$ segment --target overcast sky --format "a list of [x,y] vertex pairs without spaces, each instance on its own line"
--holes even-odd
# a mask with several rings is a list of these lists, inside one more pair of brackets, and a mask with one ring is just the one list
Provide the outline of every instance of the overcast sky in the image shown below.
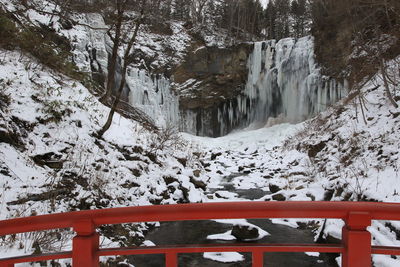
[[264,8],[266,7],[269,1],[270,0],[260,0],[260,1]]

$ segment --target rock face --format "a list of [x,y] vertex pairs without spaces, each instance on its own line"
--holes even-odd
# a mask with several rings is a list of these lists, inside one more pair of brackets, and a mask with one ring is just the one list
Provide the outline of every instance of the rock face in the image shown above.
[[245,86],[248,72],[247,65],[248,57],[252,49],[253,44],[241,44],[230,48],[207,47],[201,47],[188,54],[184,63],[179,66],[173,74],[174,80],[174,90],[178,93],[180,105],[181,121],[180,129],[193,134],[207,136],[221,136],[220,116],[219,111],[227,102],[237,98],[239,94],[243,91]]
[[182,110],[202,108],[207,109],[212,108],[227,100],[235,97],[243,90],[247,77],[247,60],[253,45],[243,44],[229,48],[207,47],[201,47],[189,53],[186,58],[185,62],[178,67],[173,74],[175,83],[175,90],[179,91],[180,99],[180,107]]

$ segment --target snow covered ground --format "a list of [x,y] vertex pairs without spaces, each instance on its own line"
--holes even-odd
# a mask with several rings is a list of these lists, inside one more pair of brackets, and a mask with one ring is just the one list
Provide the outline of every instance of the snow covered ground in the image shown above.
[[[250,131],[241,131],[216,139],[188,136],[184,136],[207,151],[206,162],[209,166],[205,168],[213,178],[210,187],[217,187],[229,177],[236,190],[242,189],[261,188],[272,193],[257,200],[268,201],[280,200],[293,201],[297,200],[312,201],[369,201],[400,202],[400,178],[399,174],[400,162],[399,156],[400,146],[400,109],[393,108],[385,96],[380,76],[378,74],[374,80],[363,87],[361,99],[363,106],[361,111],[358,97],[349,97],[314,119],[298,125],[282,125]],[[385,245],[400,246],[399,234],[400,222],[374,221],[369,230],[373,234],[373,245]],[[320,231],[316,233],[316,238],[319,236],[340,239],[343,222],[339,220],[320,221]],[[373,259],[375,266],[399,266],[400,262],[396,257],[374,255]],[[228,201],[234,201],[239,198],[231,192],[217,192]],[[298,227],[297,220],[274,220],[275,223],[283,223],[293,227]]]
[[261,148],[270,149],[282,145],[283,141],[303,128],[303,124],[279,124],[274,126],[266,128],[262,128],[254,130],[245,129],[236,131],[232,133],[222,137],[215,138],[195,136],[184,133],[182,134],[185,138],[198,145],[205,150],[216,150],[220,149],[224,150],[241,151],[247,149],[249,150]]

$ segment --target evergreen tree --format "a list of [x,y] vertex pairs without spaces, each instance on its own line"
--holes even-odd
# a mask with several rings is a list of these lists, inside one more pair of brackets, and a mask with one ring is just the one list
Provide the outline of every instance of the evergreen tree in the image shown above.
[[293,20],[292,25],[293,33],[292,33],[294,37],[299,38],[305,35],[306,35],[307,29],[307,21],[309,20],[308,9],[306,0],[293,0],[291,4],[291,10],[290,8],[292,18]]
[[276,27],[277,13],[275,5],[276,4],[272,1],[270,1],[267,6],[265,13],[266,28],[266,32],[267,38],[272,39],[276,39]]
[[285,38],[290,36],[290,27],[289,23],[290,7],[290,0],[274,0],[274,2],[276,9],[276,15],[277,13],[276,20],[276,39],[280,39]]

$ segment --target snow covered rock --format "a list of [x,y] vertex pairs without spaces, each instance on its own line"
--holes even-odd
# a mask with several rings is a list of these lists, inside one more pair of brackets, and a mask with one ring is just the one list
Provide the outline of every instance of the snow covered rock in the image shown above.
[[250,240],[255,239],[259,237],[259,232],[257,228],[246,225],[234,225],[231,233],[237,240],[242,241]]

